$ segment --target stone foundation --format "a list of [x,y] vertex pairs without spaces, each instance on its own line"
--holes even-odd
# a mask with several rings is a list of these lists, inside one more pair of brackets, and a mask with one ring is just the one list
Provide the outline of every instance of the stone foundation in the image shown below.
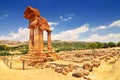
[[54,52],[48,52],[46,53],[28,53],[22,56],[21,59],[21,60],[25,60],[26,64],[32,66],[33,66],[38,63],[41,63],[49,61],[59,60],[61,58],[58,56],[59,55]]

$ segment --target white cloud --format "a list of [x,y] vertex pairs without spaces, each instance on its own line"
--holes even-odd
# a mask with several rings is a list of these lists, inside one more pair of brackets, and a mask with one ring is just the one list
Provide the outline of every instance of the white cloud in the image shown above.
[[15,32],[11,31],[8,36],[3,36],[5,35],[1,36],[0,35],[0,40],[7,40],[20,41],[28,41],[29,39],[28,40],[29,35],[29,31],[28,28],[24,28],[20,27],[17,32]]
[[88,31],[89,30],[88,26],[90,25],[88,24],[86,24],[82,26],[75,29],[64,31],[63,31],[58,34],[53,34],[52,37],[53,40],[66,40],[68,41],[73,40],[71,41],[75,40],[79,40],[78,39],[81,33],[84,33]]
[[[93,31],[108,29],[106,28],[111,28],[108,26],[101,26],[94,28],[90,29],[92,28],[89,28],[89,24],[84,24],[84,25],[74,29],[63,31],[60,32],[56,34],[52,34],[52,40],[58,40],[73,41],[77,41],[75,40],[80,41],[97,41],[104,42],[108,42],[113,41],[111,42],[116,42],[120,41],[120,34],[118,33],[119,34],[110,33],[106,35],[102,35],[102,36],[98,34],[100,33],[96,32],[96,34],[92,34],[89,36],[82,39],[80,36],[81,36],[81,33],[82,35],[83,36],[85,35],[83,34],[82,33],[88,34],[90,32],[88,31],[95,30]],[[17,32],[15,32],[11,31],[8,36],[0,36],[0,39],[3,40],[7,40],[22,41],[28,41],[29,39],[29,29],[27,28],[21,28],[23,27],[19,28]],[[54,26],[58,25],[60,23],[54,22],[48,22],[52,30],[54,30]],[[117,21],[113,22],[113,23],[109,25],[114,26],[116,25],[119,26],[118,21],[116,22]],[[44,39],[47,40],[47,34],[48,33],[44,32]],[[62,16],[61,17],[62,19]]]
[[6,14],[2,15],[4,16],[0,16],[0,19],[3,19],[9,16]]
[[51,30],[54,30],[54,26],[58,25],[60,23],[56,22],[48,22],[48,23],[50,26]]
[[107,26],[101,26],[97,27],[90,30],[93,31],[93,32],[98,30],[102,30],[107,28]]
[[110,23],[109,27],[120,27],[120,20],[116,20],[118,21],[114,21],[111,25]]
[[67,21],[72,19],[73,15],[74,14],[69,14],[67,18],[65,18],[62,16],[59,17],[61,20],[62,21],[68,22]]
[[94,28],[91,29],[91,31],[96,32],[94,31],[102,30],[113,27],[120,27],[120,20],[119,20],[112,22],[110,25],[106,26],[101,26]]
[[[29,39],[29,29],[28,28],[24,28],[20,27],[17,32],[15,32],[11,31],[8,36],[3,36],[5,35],[0,36],[0,40],[7,40],[20,41],[28,41]],[[48,22],[49,24],[51,28],[52,31],[54,28],[55,27],[51,27],[52,26],[58,25],[60,23],[54,22]],[[6,14],[6,16],[7,16],[7,15]],[[46,36],[46,33],[45,34]]]
[[111,42],[116,42],[120,41],[120,34],[110,34],[101,36],[97,34],[92,34],[92,35],[86,38],[82,39],[79,40],[81,41],[94,42],[95,41],[104,42],[108,42],[113,41]]
[[55,26],[59,24],[58,22],[49,22],[47,23],[51,26]]
[[61,19],[63,19],[63,16],[58,17]]

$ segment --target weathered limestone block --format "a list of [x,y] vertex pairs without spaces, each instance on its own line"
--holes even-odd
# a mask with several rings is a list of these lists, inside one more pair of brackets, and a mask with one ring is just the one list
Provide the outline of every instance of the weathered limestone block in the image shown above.
[[92,71],[93,67],[93,65],[89,62],[85,62],[83,65],[83,69],[90,71]]
[[78,77],[76,78],[83,77],[85,75],[89,75],[89,71],[85,70],[81,68],[80,68],[76,70],[75,70],[72,75],[74,77]]
[[69,73],[63,69],[62,72],[63,75],[67,75]]
[[84,76],[84,79],[88,80],[92,80],[90,77],[86,76]]
[[100,66],[100,62],[101,63],[99,59],[92,59],[94,60],[90,63],[92,63],[94,67],[96,67]]
[[78,78],[83,77],[83,74],[79,72],[74,72],[72,75],[73,77],[77,77]]
[[55,64],[51,64],[50,66],[53,70],[54,69],[57,67]]
[[73,64],[69,64],[68,67],[69,67],[69,71],[72,72],[73,70],[74,68],[75,70],[75,65]]
[[89,71],[88,70],[84,70],[84,75],[88,76],[89,75]]
[[109,64],[114,64],[116,62],[116,58],[112,58],[109,60]]
[[63,71],[68,73],[69,71],[70,73],[70,69],[67,65],[67,67],[63,67]]
[[62,67],[56,67],[55,70],[55,72],[60,73],[62,73],[63,69]]
[[110,60],[112,58],[110,57],[106,57],[105,60],[106,62]]
[[47,62],[45,65],[45,68],[49,68],[50,66],[49,62],[48,64]]

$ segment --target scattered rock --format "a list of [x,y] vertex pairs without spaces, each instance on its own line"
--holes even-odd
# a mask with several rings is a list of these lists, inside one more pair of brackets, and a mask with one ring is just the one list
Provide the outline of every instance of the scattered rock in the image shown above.
[[92,80],[90,77],[86,76],[84,76],[84,79],[88,80]]
[[75,70],[72,75],[74,77],[78,77],[76,78],[83,77],[85,75],[89,75],[89,71],[85,70],[81,68],[80,68],[76,70]]
[[67,75],[69,73],[63,69],[62,72],[63,75]]
[[93,66],[96,67],[100,66],[100,62],[101,63],[99,59],[94,59],[92,62]]
[[83,74],[79,72],[76,72],[71,75],[74,77],[75,77],[79,78],[83,76]]
[[92,71],[93,67],[93,65],[89,62],[87,62],[83,64],[83,69],[90,71]]
[[109,64],[114,64],[116,61],[115,57],[114,59],[113,57],[110,61],[109,59]]
[[88,70],[84,70],[83,74],[88,76],[89,75],[89,71]]
[[63,67],[63,70],[67,72],[67,73],[70,72],[70,68],[67,66],[68,67]]
[[33,66],[37,69],[40,67],[41,63],[38,63]]
[[51,64],[50,66],[53,70],[54,69],[57,67],[55,64]]
[[62,73],[63,69],[62,67],[56,67],[55,70],[55,72],[60,73]]
[[74,70],[72,69],[76,69],[75,68],[74,64],[69,64],[68,67],[69,67],[69,71],[72,72]]
[[48,63],[46,63],[45,68],[49,68],[50,66],[50,64]]
[[105,60],[106,62],[110,60],[112,58],[110,57],[106,57]]

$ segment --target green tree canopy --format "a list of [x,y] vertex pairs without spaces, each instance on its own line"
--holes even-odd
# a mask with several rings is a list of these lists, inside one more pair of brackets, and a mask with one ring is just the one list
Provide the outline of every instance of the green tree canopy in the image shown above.
[[118,46],[120,47],[120,42],[118,42],[117,45]]
[[103,48],[108,48],[109,47],[108,43],[103,43],[104,47],[103,45]]
[[116,44],[114,42],[110,42],[108,43],[109,47],[116,47]]
[[90,49],[94,49],[98,47],[96,46],[98,46],[96,42],[92,42],[88,44],[88,46]]

